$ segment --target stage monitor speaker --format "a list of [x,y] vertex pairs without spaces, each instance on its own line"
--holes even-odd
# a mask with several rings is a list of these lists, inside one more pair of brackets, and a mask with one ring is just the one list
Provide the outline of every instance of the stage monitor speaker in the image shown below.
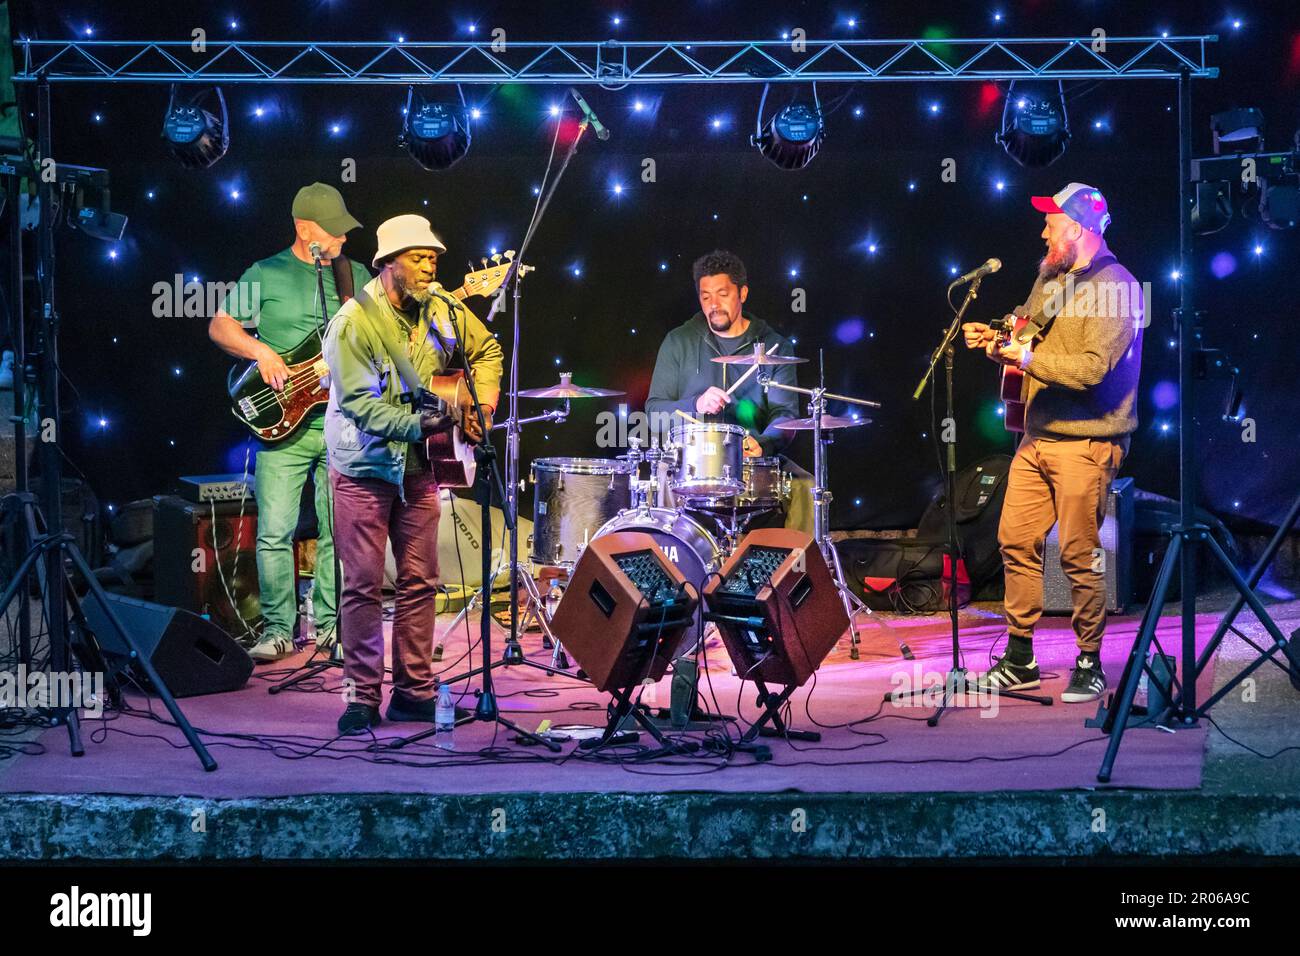
[[[1135,496],[1133,478],[1120,478],[1112,482],[1108,495],[1106,512],[1100,532],[1103,568],[1106,586],[1107,610],[1112,613],[1124,613],[1132,600],[1132,562]],[[1047,538],[1044,553],[1044,614],[1071,614],[1073,609],[1071,586],[1061,567],[1058,529],[1054,526]]]
[[[112,610],[134,639],[142,656],[147,657],[173,696],[179,698],[238,690],[246,684],[253,670],[253,661],[239,644],[214,623],[188,611],[109,593],[107,597]],[[88,626],[95,635],[108,665],[117,674],[132,667],[129,648],[93,597],[82,602]],[[152,690],[142,672],[135,668],[133,675],[146,689]]]
[[582,552],[551,623],[551,630],[601,693],[630,688],[647,681],[660,681],[694,621],[699,602],[699,592],[665,556],[653,537],[643,532],[618,532],[593,539]]
[[810,534],[789,528],[756,529],[745,537],[717,575],[709,580],[703,591],[707,609],[705,618],[716,622],[738,676],[745,679],[798,687],[808,680],[851,624],[824,557]]
[[161,603],[206,616],[236,639],[245,638],[261,614],[256,557],[257,510],[255,500],[195,504],[177,496],[155,496],[155,548],[154,552],[155,598]]

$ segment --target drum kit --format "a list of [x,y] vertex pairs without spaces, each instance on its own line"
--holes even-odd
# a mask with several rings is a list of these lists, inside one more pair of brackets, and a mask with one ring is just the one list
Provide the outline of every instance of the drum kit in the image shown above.
[[[682,420],[673,424],[663,445],[655,434],[646,448],[636,436],[628,438],[628,451],[614,458],[546,457],[533,460],[528,475],[534,491],[533,532],[528,542],[531,573],[517,575],[528,596],[520,609],[521,630],[531,616],[545,633],[544,644],[553,648],[552,669],[568,667],[561,643],[549,628],[560,582],[568,579],[587,545],[594,539],[617,532],[638,531],[650,535],[673,564],[700,590],[738,545],[749,525],[761,516],[770,520],[790,504],[793,475],[780,457],[744,457],[745,429],[737,425],[700,421],[678,412]],[[834,432],[867,424],[870,419],[834,417],[824,412],[828,400],[879,408],[879,403],[776,383],[769,375],[773,366],[803,363],[806,359],[774,355],[759,344],[754,352],[714,358],[715,362],[749,367],[746,377],[756,371],[765,388],[781,388],[809,397],[811,418],[781,422],[777,427],[789,431],[813,430],[816,449],[813,487],[814,537],[827,558],[851,622],[860,613],[870,613],[845,584],[840,562],[829,537],[829,507],[825,447]],[[559,385],[518,391],[519,398],[565,401],[565,409],[517,422],[508,434],[517,436],[518,426],[533,420],[565,421],[570,400],[619,396],[623,391],[574,385],[570,373],[562,373]],[[557,572],[546,596],[540,592],[533,574],[539,569]],[[857,630],[851,627],[851,656],[857,657]],[[525,489],[524,482],[508,485],[509,493]]]

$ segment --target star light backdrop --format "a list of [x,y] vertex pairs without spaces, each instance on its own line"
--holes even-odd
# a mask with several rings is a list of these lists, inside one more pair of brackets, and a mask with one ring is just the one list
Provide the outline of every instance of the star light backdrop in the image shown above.
[[[1144,355],[1139,428],[1125,469],[1142,488],[1176,497],[1177,368],[1170,311],[1177,303],[1176,103],[1171,80],[1101,83],[1067,104],[1074,138],[1062,159],[1046,170],[1021,169],[993,142],[1004,93],[989,82],[818,86],[823,105],[844,99],[827,119],[827,140],[808,169],[780,171],[747,145],[762,88],[756,84],[583,90],[614,136],[584,141],[527,258],[538,270],[526,279],[520,386],[545,386],[570,369],[577,383],[625,389],[626,400],[575,402],[567,425],[530,428],[523,437],[523,464],[540,456],[617,454],[595,446],[598,412],[642,407],[661,337],[696,311],[690,269],[696,256],[720,246],[741,254],[750,272],[749,309],[796,339],[806,386],[824,349],[828,388],[883,402],[873,424],[843,433],[831,447],[835,527],[910,527],[940,484],[927,401],[912,402],[909,395],[949,317],[943,291],[953,276],[997,255],[1005,268],[985,282],[971,318],[997,318],[1023,300],[1042,252],[1042,218],[1027,201],[1077,179],[1105,190],[1115,220],[1106,237],[1122,262],[1154,289]],[[61,230],[58,241],[69,459],[108,502],[167,492],[176,475],[243,469],[246,436],[227,410],[223,384],[229,361],[207,339],[205,318],[154,318],[152,286],[173,278],[225,281],[291,242],[290,201],[298,187],[316,180],[336,183],[364,228],[350,233],[346,253],[368,263],[378,223],[406,211],[426,215],[449,246],[438,277],[450,289],[481,256],[517,246],[541,182],[558,109],[574,114],[562,87],[465,87],[475,113],[470,154],[449,172],[425,173],[397,145],[405,87],[229,86],[231,150],[209,171],[185,171],[169,159],[159,138],[166,87],[67,84],[54,87],[55,157],[112,171],[114,209],[131,216],[125,240],[109,245]],[[934,20],[897,6],[689,1],[669,8],[659,4],[363,4],[355,0],[262,4],[80,4],[72,0],[55,8],[18,4],[13,33],[43,38],[185,39],[199,25],[214,39],[482,39],[498,25],[513,39],[772,39],[800,26],[812,37],[1086,36],[1098,25],[1115,35],[1216,32],[1210,58],[1222,77],[1194,83],[1194,155],[1209,154],[1209,114],[1234,105],[1259,105],[1267,116],[1269,150],[1288,148],[1299,118],[1300,24],[1289,5],[1082,3],[963,4],[961,13]],[[1204,501],[1221,513],[1275,520],[1295,492],[1300,455],[1294,334],[1297,236],[1242,218],[1199,243],[1196,268],[1209,345],[1225,349],[1239,366],[1257,441],[1242,442],[1240,425],[1220,421],[1226,381],[1212,378],[1202,391]],[[1013,447],[999,417],[994,366],[965,351],[956,362],[960,465]],[[810,438],[801,435],[789,453],[810,466]],[[342,161],[356,160],[356,183],[340,183]],[[941,163],[955,158],[957,182],[941,182]],[[775,86],[768,105],[786,103],[795,88]],[[509,352],[509,317],[492,325]],[[806,312],[791,311],[796,288],[806,292]],[[641,179],[645,158],[655,160],[655,182]]]

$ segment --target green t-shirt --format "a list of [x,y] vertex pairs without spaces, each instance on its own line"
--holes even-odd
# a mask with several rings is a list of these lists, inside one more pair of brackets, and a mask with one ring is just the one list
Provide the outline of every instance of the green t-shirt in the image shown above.
[[[252,264],[240,277],[238,294],[227,298],[232,308],[222,308],[277,352],[286,353],[319,328],[315,265],[297,258],[291,248]],[[331,268],[325,267],[322,272],[327,305],[325,316],[326,322],[341,307]],[[360,289],[372,278],[364,266],[352,261],[355,291]]]
[[[221,309],[238,321],[274,350],[282,354],[287,353],[312,333],[321,331],[319,324],[315,265],[297,258],[290,247],[281,252],[252,264],[239,278],[235,292],[224,301]],[[327,267],[322,270],[327,307],[325,313],[326,324],[341,306],[332,269]],[[364,266],[352,260],[355,293],[372,278]],[[323,411],[310,416],[308,427],[323,428]]]

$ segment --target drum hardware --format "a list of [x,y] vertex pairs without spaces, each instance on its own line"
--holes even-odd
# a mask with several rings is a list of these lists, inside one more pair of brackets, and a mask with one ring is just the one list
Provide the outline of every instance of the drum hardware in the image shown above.
[[[774,388],[809,397],[809,424],[813,433],[814,455],[814,483],[811,494],[814,513],[814,539],[825,557],[849,620],[851,659],[859,659],[859,638],[856,625],[857,615],[873,613],[847,586],[838,553],[830,536],[829,513],[832,496],[830,492],[826,448],[834,431],[844,427],[852,427],[860,422],[850,419],[851,425],[827,421],[826,404],[832,400],[872,408],[881,408],[880,403],[827,392],[824,385],[824,362],[820,362],[818,387],[809,389],[777,382],[766,372],[759,372],[759,380],[765,391]],[[905,659],[913,660],[913,654],[905,642],[898,638],[900,651]],[[786,430],[804,430],[803,420],[795,420],[800,424]],[[782,428],[791,423],[781,423],[777,427]]]

